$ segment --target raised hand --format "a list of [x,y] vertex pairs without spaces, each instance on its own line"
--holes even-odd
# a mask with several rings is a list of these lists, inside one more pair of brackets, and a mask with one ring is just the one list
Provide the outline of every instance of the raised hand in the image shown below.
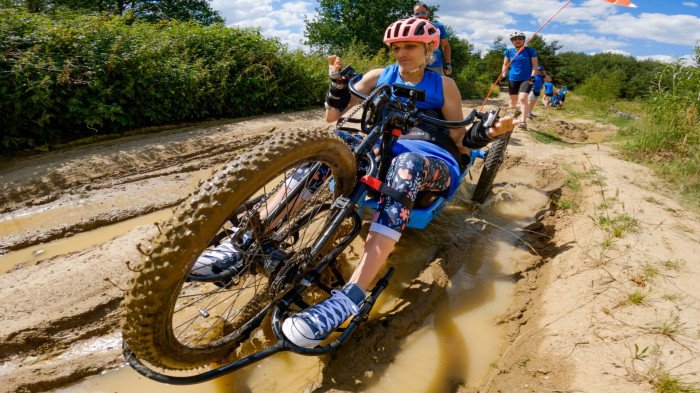
[[340,72],[343,68],[343,63],[341,58],[337,56],[333,55],[329,56],[328,55],[329,69],[329,75],[332,77],[330,78],[337,77]]

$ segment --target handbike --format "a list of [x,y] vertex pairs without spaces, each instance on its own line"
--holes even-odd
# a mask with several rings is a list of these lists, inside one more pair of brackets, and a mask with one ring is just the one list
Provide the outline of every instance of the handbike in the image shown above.
[[[393,273],[392,268],[378,281],[349,323],[315,348],[301,348],[289,342],[281,332],[281,323],[291,314],[321,300],[346,283],[338,266],[338,257],[359,234],[362,224],[360,213],[375,210],[391,159],[392,147],[401,135],[421,122],[455,128],[474,123],[472,127],[489,127],[498,119],[498,112],[478,113],[474,111],[463,121],[451,122],[430,117],[416,110],[416,102],[425,99],[424,90],[400,85],[381,85],[366,96],[354,87],[363,76],[348,67],[343,71],[351,93],[363,100],[353,113],[339,120],[335,131],[356,132],[357,142],[353,148],[340,138],[320,128],[274,135],[267,141],[248,150],[205,182],[176,209],[172,218],[158,226],[159,232],[146,247],[138,246],[143,257],[133,271],[122,307],[123,354],[133,368],[148,378],[170,384],[189,384],[203,382],[252,364],[281,351],[312,355],[324,354],[343,344],[368,314]],[[240,258],[230,267],[204,275],[193,274],[192,268],[199,255],[228,240],[240,251]],[[423,228],[448,202],[444,195],[427,192],[418,196],[409,220],[408,227]],[[462,179],[477,156],[483,158],[482,151],[474,150],[462,168]],[[358,120],[351,117],[361,109],[363,113]]]

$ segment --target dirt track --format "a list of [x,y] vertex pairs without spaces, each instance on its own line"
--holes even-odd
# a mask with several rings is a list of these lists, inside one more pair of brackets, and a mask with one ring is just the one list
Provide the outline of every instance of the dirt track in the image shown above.
[[[700,382],[700,339],[699,218],[656,191],[659,185],[647,169],[614,158],[611,146],[591,143],[591,135],[612,130],[582,121],[563,120],[563,112],[550,112],[530,124],[533,131],[516,133],[508,150],[508,158],[496,180],[496,191],[513,187],[528,187],[546,192],[554,202],[537,216],[538,221],[517,233],[533,256],[518,263],[516,302],[497,322],[506,325],[508,333],[502,357],[478,389],[483,392],[579,391],[584,392],[649,392],[665,373],[686,382]],[[0,253],[20,250],[176,205],[192,191],[199,178],[274,132],[286,132],[304,127],[323,126],[320,110],[228,123],[215,123],[108,142],[11,162],[0,169]],[[157,229],[151,224],[136,228],[111,240],[42,261],[36,265],[24,264],[0,276],[0,386],[9,391],[41,391],[56,388],[122,364],[118,331],[118,308],[128,275],[128,262],[140,258],[135,245],[150,238]],[[369,364],[350,360],[364,355],[378,371],[393,356],[366,350],[397,342],[417,328],[433,310],[458,265],[450,255],[460,250],[447,248],[415,279],[433,289],[428,294],[407,292],[413,312],[367,323],[375,328],[360,329],[357,340],[373,342],[355,351],[341,350],[330,356],[317,390],[356,391],[355,380]],[[539,144],[530,135],[540,129],[558,132],[567,144]],[[608,223],[624,215],[636,221],[618,234]],[[563,185],[574,173],[582,187],[575,191]],[[68,354],[88,347],[90,355],[76,359]],[[457,383],[450,390],[473,392],[474,388]],[[640,302],[630,300],[635,293],[646,294]]]

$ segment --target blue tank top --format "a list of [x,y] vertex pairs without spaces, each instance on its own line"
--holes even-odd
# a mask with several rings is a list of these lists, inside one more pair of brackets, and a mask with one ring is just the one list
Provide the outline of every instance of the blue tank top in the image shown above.
[[[430,142],[422,140],[399,139],[392,150],[392,154],[397,155],[406,152],[416,152],[428,157],[438,158],[446,162],[450,170],[451,177],[449,190],[445,198],[450,200],[459,187],[460,169],[458,164],[453,156],[446,150]],[[439,74],[429,71],[425,71],[423,79],[414,87],[426,90],[426,100],[423,102],[417,102],[416,107],[422,110],[431,110],[436,111],[441,114],[441,109],[444,103],[444,99],[442,82],[442,78]],[[410,86],[415,86],[403,81],[400,76],[398,65],[390,65],[383,70],[377,82],[377,87],[381,84],[385,83],[392,87],[394,83]],[[401,98],[404,102],[407,99]]]
[[[435,109],[440,111],[444,103],[442,77],[437,73],[429,71],[425,71],[423,79],[416,85],[404,82],[399,73],[399,66],[395,64],[387,67],[383,70],[377,82],[377,86],[385,83],[392,87],[394,83],[408,86],[412,86],[426,91],[426,100],[423,102],[418,102],[416,106],[419,109]],[[402,98],[400,99],[404,102],[408,99]]]

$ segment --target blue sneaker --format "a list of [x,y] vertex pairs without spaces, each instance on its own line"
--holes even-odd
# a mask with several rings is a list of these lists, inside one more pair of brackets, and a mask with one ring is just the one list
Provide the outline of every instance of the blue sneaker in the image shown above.
[[190,272],[195,275],[205,276],[217,274],[221,273],[227,270],[233,270],[235,274],[239,274],[243,267],[243,254],[236,246],[232,244],[230,239],[227,239],[212,250],[206,251],[197,259]]
[[353,283],[348,283],[340,290],[331,290],[331,297],[302,311],[287,318],[282,325],[282,331],[288,340],[299,347],[313,348],[326,338],[351,316],[357,314],[359,310],[359,306],[365,298],[365,292],[357,285]]

